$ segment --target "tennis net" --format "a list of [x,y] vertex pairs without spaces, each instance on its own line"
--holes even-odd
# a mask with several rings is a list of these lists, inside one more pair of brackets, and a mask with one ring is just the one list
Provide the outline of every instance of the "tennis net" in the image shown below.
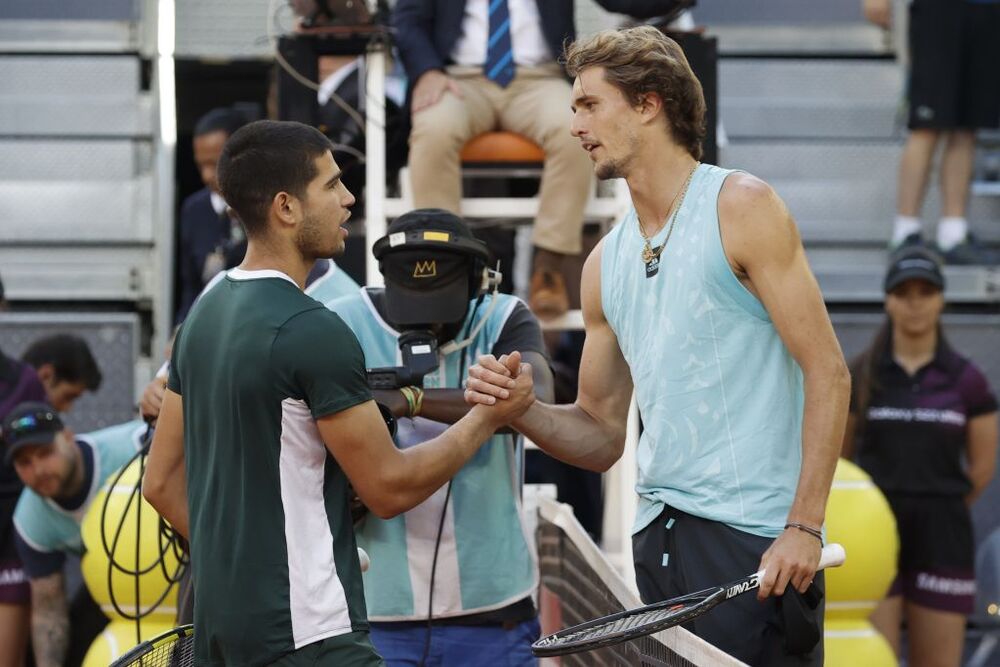
[[[541,583],[539,603],[543,635],[625,609],[641,606],[641,602],[575,518],[569,506],[545,497],[538,497],[538,524],[536,534]],[[593,651],[547,659],[542,665],[581,666],[700,667],[706,665],[721,667],[739,666],[744,664],[683,629],[676,627],[652,635]]]

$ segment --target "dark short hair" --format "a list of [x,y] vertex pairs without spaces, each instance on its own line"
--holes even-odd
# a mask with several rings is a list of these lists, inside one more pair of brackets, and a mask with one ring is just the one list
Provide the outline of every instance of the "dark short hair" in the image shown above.
[[706,107],[702,86],[692,70],[680,46],[653,26],[640,26],[621,30],[605,30],[569,45],[565,55],[567,72],[574,77],[589,67],[603,67],[605,80],[619,89],[631,104],[636,105],[644,94],[655,93],[662,100],[669,130],[675,142],[684,147],[696,159],[701,159],[706,131],[705,123]]
[[248,123],[247,117],[241,112],[235,109],[228,108],[214,108],[200,117],[194,127],[193,136],[197,137],[220,131],[230,136]]
[[218,180],[223,198],[241,220],[249,237],[258,234],[266,229],[269,206],[278,192],[287,192],[297,197],[303,197],[307,186],[317,175],[314,160],[326,153],[332,153],[333,146],[329,139],[317,129],[297,122],[261,120],[248,124],[233,134],[226,143],[218,164]]
[[96,391],[102,382],[102,375],[94,357],[86,341],[78,336],[70,334],[56,334],[38,339],[32,343],[22,355],[22,360],[37,369],[46,364],[52,365],[56,380],[83,384],[89,391]]

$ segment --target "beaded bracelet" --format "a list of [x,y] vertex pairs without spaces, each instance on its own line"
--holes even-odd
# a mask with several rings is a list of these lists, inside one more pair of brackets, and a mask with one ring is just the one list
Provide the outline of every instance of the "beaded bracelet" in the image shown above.
[[412,419],[420,414],[422,409],[422,402],[425,395],[422,388],[414,386],[407,386],[398,388],[406,400],[408,408],[407,416]]
[[407,415],[410,419],[415,416],[416,402],[414,393],[411,387],[407,386],[398,388],[401,394],[402,394],[407,404]]
[[420,416],[422,409],[422,404],[424,397],[424,392],[422,388],[414,386],[410,389],[414,392],[414,404],[413,417]]
[[810,527],[800,523],[790,522],[784,526],[785,531],[789,528],[795,528],[811,535],[818,539],[822,545],[823,540],[822,533],[820,530]]

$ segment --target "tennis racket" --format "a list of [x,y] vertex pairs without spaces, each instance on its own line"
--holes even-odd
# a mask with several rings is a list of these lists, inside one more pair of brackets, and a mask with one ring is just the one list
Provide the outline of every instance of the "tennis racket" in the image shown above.
[[[151,667],[194,667],[194,641],[192,625],[184,625],[170,630],[154,638],[141,643],[113,662],[109,667],[130,667],[134,666]],[[365,551],[359,547],[357,551],[362,572],[366,571],[370,565],[370,559]]]
[[193,625],[185,625],[170,630],[154,638],[141,643],[127,652],[112,663],[109,667],[130,667],[134,666],[151,667],[194,667],[194,640]]
[[[758,588],[765,574],[763,570],[720,587],[708,589],[595,619],[563,630],[540,639],[531,646],[535,656],[542,657],[565,655],[614,645],[685,623],[707,612],[723,602]],[[818,569],[839,566],[845,562],[846,553],[840,544],[831,544],[823,548]]]

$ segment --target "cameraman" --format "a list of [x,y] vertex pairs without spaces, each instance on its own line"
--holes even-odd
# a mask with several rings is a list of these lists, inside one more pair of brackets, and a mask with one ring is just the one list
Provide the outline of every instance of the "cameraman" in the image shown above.
[[[358,543],[371,555],[371,567],[364,579],[372,642],[389,665],[536,664],[529,648],[540,632],[531,595],[539,582],[520,507],[522,448],[509,433],[494,435],[448,484],[414,509],[386,521],[370,514],[357,524]],[[373,248],[387,287],[371,288],[327,303],[348,325],[360,341],[368,367],[382,367],[368,373],[375,399],[398,417],[396,444],[403,449],[433,438],[467,412],[462,393],[467,369],[483,354],[502,355],[519,349],[533,368],[538,399],[552,402],[552,379],[539,324],[521,299],[490,291],[499,279],[489,268],[490,253],[458,216],[440,209],[418,209],[397,218]]]

